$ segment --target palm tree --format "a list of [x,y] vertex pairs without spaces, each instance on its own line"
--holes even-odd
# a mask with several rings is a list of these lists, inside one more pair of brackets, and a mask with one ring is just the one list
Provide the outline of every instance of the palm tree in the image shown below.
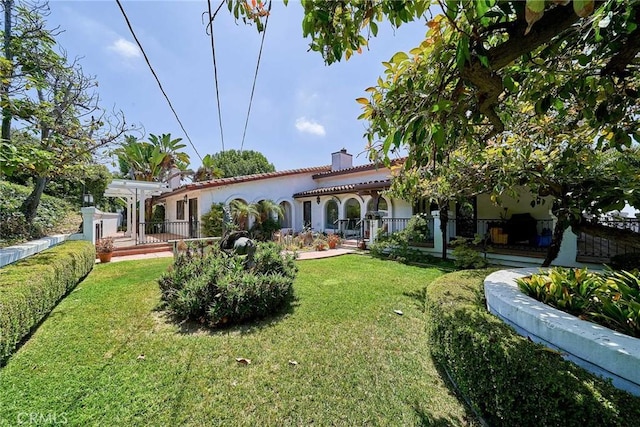
[[193,179],[195,182],[199,182],[206,181],[223,177],[223,172],[220,168],[216,166],[214,159],[209,153],[202,160],[202,165],[195,173]]
[[[121,171],[128,174],[134,179],[143,181],[158,182],[165,181],[174,167],[184,172],[189,164],[189,155],[180,151],[187,145],[180,144],[181,138],[171,139],[171,134],[163,134],[159,137],[151,133],[148,141],[139,141],[133,136],[126,136],[125,141],[121,146],[114,150],[119,162]],[[151,206],[152,200],[147,198],[145,210],[145,221],[150,223],[152,214]]]
[[256,220],[261,224],[263,223],[274,214],[278,215],[278,217],[284,216],[284,209],[278,204],[272,200],[267,199],[259,201],[256,205],[256,209],[258,213]]
[[240,199],[234,199],[230,204],[231,215],[234,221],[239,227],[242,230],[247,230],[248,220],[250,217],[258,218],[259,214],[255,204],[250,204]]
[[174,167],[181,171],[185,171],[190,163],[189,154],[179,151],[187,146],[184,144],[180,144],[181,138],[171,139],[171,133],[167,134],[163,134],[159,137],[153,134],[149,134],[149,142],[153,148],[154,161],[159,162],[160,171],[158,179],[162,181],[166,180],[170,172]]

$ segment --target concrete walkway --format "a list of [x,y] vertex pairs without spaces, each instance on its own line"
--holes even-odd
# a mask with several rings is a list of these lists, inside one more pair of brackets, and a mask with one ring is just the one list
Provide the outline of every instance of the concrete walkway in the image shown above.
[[[298,252],[298,260],[318,259],[323,258],[338,256],[351,253],[358,253],[359,251],[354,249],[338,248],[324,251],[308,251]],[[173,252],[169,251],[163,251],[165,252],[160,252],[145,254],[130,255],[112,258],[111,262],[127,261],[132,260],[139,260],[160,258],[169,257],[173,257]],[[100,263],[98,258],[95,263]]]

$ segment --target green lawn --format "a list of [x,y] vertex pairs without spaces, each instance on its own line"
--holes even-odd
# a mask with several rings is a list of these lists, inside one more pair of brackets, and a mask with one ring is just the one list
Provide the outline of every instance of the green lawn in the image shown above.
[[[426,339],[423,288],[442,272],[354,255],[299,262],[300,271],[295,283],[297,300],[289,313],[256,325],[211,332],[192,325],[177,326],[156,309],[160,293],[155,280],[170,263],[170,259],[99,264],[84,282],[60,303],[32,337],[0,371],[0,425],[16,425],[34,415],[42,424],[65,421],[70,425],[248,425],[465,425],[472,423],[463,406],[448,389],[431,360]],[[235,361],[240,356],[253,361],[245,366]]]

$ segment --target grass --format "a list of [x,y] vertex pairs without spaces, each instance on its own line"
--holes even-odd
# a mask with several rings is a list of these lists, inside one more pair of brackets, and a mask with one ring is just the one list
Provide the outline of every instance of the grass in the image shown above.
[[[301,262],[295,285],[297,301],[289,312],[258,324],[217,331],[204,330],[196,325],[175,325],[158,309],[159,291],[155,281],[171,260],[135,261],[97,265],[88,278],[66,298],[0,372],[0,425],[14,425],[28,414],[35,414],[41,422],[64,419],[71,425],[465,425],[473,423],[464,408],[443,382],[430,357],[425,329],[424,288],[442,272],[435,269],[423,269],[357,255]],[[244,366],[235,361],[239,357],[251,359],[252,363]]]

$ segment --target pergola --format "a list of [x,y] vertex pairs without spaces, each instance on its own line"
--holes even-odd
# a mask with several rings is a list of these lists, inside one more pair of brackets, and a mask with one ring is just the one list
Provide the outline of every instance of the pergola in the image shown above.
[[[107,197],[114,197],[123,199],[127,204],[127,219],[126,234],[136,240],[136,224],[140,222],[144,222],[146,205],[145,200],[154,196],[159,195],[169,190],[169,185],[161,182],[152,182],[135,180],[115,179],[107,187],[104,194]],[[144,227],[139,228],[141,239],[144,239]],[[140,212],[138,212],[137,206],[141,207]]]

